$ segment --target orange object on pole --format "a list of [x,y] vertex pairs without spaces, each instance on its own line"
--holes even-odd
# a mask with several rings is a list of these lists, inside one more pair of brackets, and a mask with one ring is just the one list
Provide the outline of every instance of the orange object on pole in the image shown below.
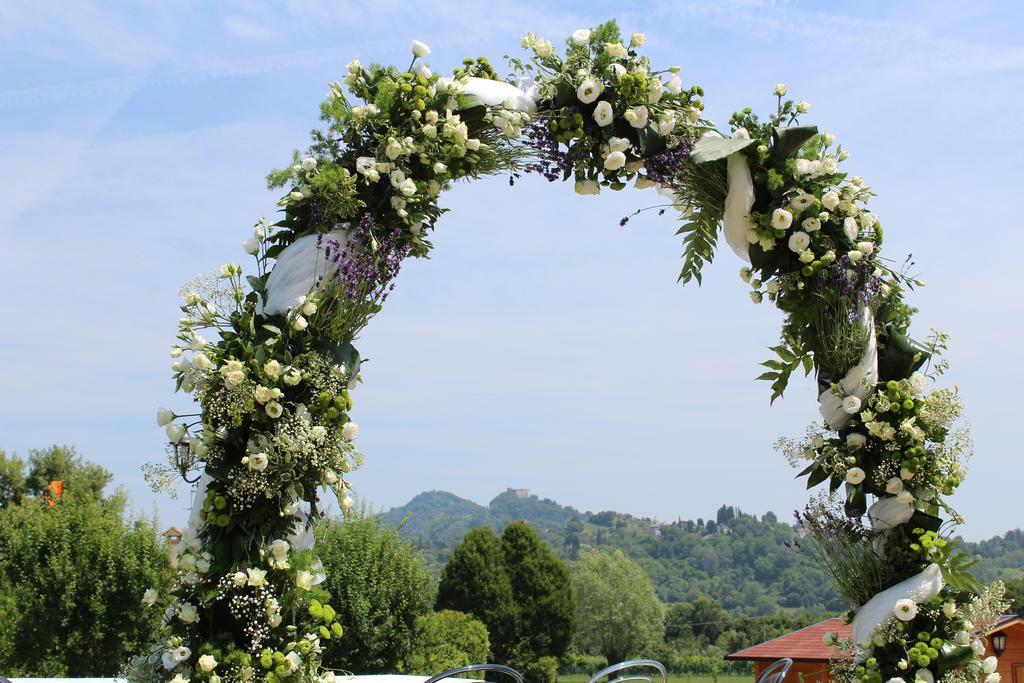
[[50,482],[44,494],[44,498],[49,507],[53,507],[55,504],[57,499],[61,498],[63,493],[63,480],[56,480]]

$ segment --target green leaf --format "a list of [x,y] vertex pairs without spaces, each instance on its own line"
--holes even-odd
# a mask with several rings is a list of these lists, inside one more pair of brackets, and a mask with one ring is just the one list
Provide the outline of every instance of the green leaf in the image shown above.
[[793,155],[806,142],[818,133],[817,126],[794,126],[792,127],[773,127],[772,134],[773,141],[772,150],[770,158],[772,163],[776,163]]
[[798,358],[784,345],[779,345],[769,348],[773,351],[781,358],[788,363],[791,363]]
[[704,264],[712,262],[717,242],[719,219],[701,212],[697,214],[683,224],[676,234],[683,235],[684,259],[683,267],[678,280],[685,284],[695,279],[699,286],[702,282],[701,271]]
[[817,465],[808,478],[807,485],[807,489],[813,488],[827,479],[829,475],[825,469]]
[[752,139],[738,138],[722,138],[705,136],[698,140],[691,151],[690,160],[698,164],[724,159],[732,154],[743,150],[756,142]]

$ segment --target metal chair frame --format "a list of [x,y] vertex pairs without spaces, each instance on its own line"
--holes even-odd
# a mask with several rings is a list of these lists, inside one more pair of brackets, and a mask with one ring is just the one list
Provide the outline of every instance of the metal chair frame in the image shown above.
[[524,683],[524,678],[522,674],[508,666],[497,664],[475,664],[454,668],[431,677],[424,683],[438,683],[445,679],[468,673],[483,672],[491,672],[503,674],[511,678],[516,683]]
[[782,683],[793,663],[792,658],[784,658],[776,661],[764,670],[756,683]]
[[625,683],[631,681],[644,681],[647,683],[651,683],[651,677],[639,675],[625,676],[612,679],[612,675],[618,672],[633,668],[652,668],[656,670],[660,673],[662,683],[667,683],[667,671],[661,663],[651,659],[640,659],[636,660],[628,660],[606,667],[589,679],[588,683],[597,683],[602,679],[606,677],[609,679],[608,683]]

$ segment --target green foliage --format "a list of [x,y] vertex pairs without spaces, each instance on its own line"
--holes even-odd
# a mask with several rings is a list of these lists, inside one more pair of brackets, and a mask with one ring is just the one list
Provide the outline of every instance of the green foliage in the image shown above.
[[560,657],[567,649],[571,641],[575,625],[575,602],[567,566],[525,521],[516,521],[507,526],[502,537],[502,550],[516,608],[516,654],[519,659],[533,660],[546,656]]
[[488,659],[490,646],[486,627],[482,622],[465,613],[451,610],[444,610],[423,615],[417,618],[415,625],[413,650],[402,670],[410,674],[431,675],[460,666],[483,663]]
[[74,489],[98,498],[112,478],[110,473],[98,465],[83,460],[75,451],[74,447],[54,445],[44,449],[33,449],[29,451],[27,463],[15,454],[8,457],[4,451],[0,451],[0,508],[20,501],[23,496],[42,496],[52,481],[62,481],[66,490]]
[[1006,599],[1010,604],[1010,612],[1019,616],[1024,616],[1024,579],[1011,579],[1004,582]]
[[438,588],[437,609],[462,611],[472,614],[486,625],[495,658],[499,661],[508,661],[515,643],[516,621],[516,604],[513,594],[511,581],[506,570],[501,541],[491,528],[484,526],[468,532],[445,565]]
[[520,667],[525,680],[529,683],[555,683],[558,678],[558,658],[551,656],[544,656],[536,659],[528,661]]
[[647,575],[640,565],[626,557],[620,549],[609,552],[584,554],[574,567],[572,579],[577,599],[577,627],[575,641],[577,649],[583,652],[602,654],[609,662],[617,662],[636,657],[648,651],[664,634],[662,606]]
[[337,607],[337,619],[345,629],[344,638],[325,641],[324,666],[365,674],[393,672],[400,663],[412,655],[417,621],[431,610],[432,592],[430,572],[419,555],[393,530],[381,526],[377,519],[362,510],[328,526],[325,540],[316,547],[328,577],[324,586],[334,598],[332,604]]
[[[159,539],[155,522],[125,519],[125,503],[122,493],[103,500],[95,495],[95,486],[105,484],[110,475],[96,465],[85,465],[75,458],[51,457],[69,451],[38,451],[29,459],[38,472],[55,473],[69,481],[63,497],[51,508],[42,499],[29,497],[0,511],[0,669],[7,675],[66,677],[114,677],[130,655],[149,650],[162,615],[159,609],[143,609],[139,599],[150,586],[162,592],[171,579],[166,554]],[[77,463],[81,481],[64,470],[47,470],[45,465]]]
[[0,509],[18,502],[26,490],[25,462],[15,454],[8,456],[5,451],[0,450]]

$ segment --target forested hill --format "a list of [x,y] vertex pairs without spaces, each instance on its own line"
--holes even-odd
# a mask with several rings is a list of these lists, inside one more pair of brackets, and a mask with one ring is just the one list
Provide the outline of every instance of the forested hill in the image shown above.
[[[832,590],[828,578],[817,569],[808,553],[800,550],[792,525],[778,520],[772,512],[758,518],[723,504],[713,518],[662,522],[613,511],[584,512],[511,488],[484,506],[443,491],[420,493],[407,504],[381,514],[384,521],[401,528],[402,535],[422,549],[437,570],[467,530],[488,523],[500,532],[509,521],[526,519],[562,556],[571,559],[585,548],[620,548],[645,568],[665,602],[691,601],[703,595],[711,596],[735,613],[755,615],[787,610],[837,611],[847,609]],[[980,543],[963,543],[964,551],[982,556],[976,572],[983,581],[1024,576],[1024,532],[1017,530]]]

